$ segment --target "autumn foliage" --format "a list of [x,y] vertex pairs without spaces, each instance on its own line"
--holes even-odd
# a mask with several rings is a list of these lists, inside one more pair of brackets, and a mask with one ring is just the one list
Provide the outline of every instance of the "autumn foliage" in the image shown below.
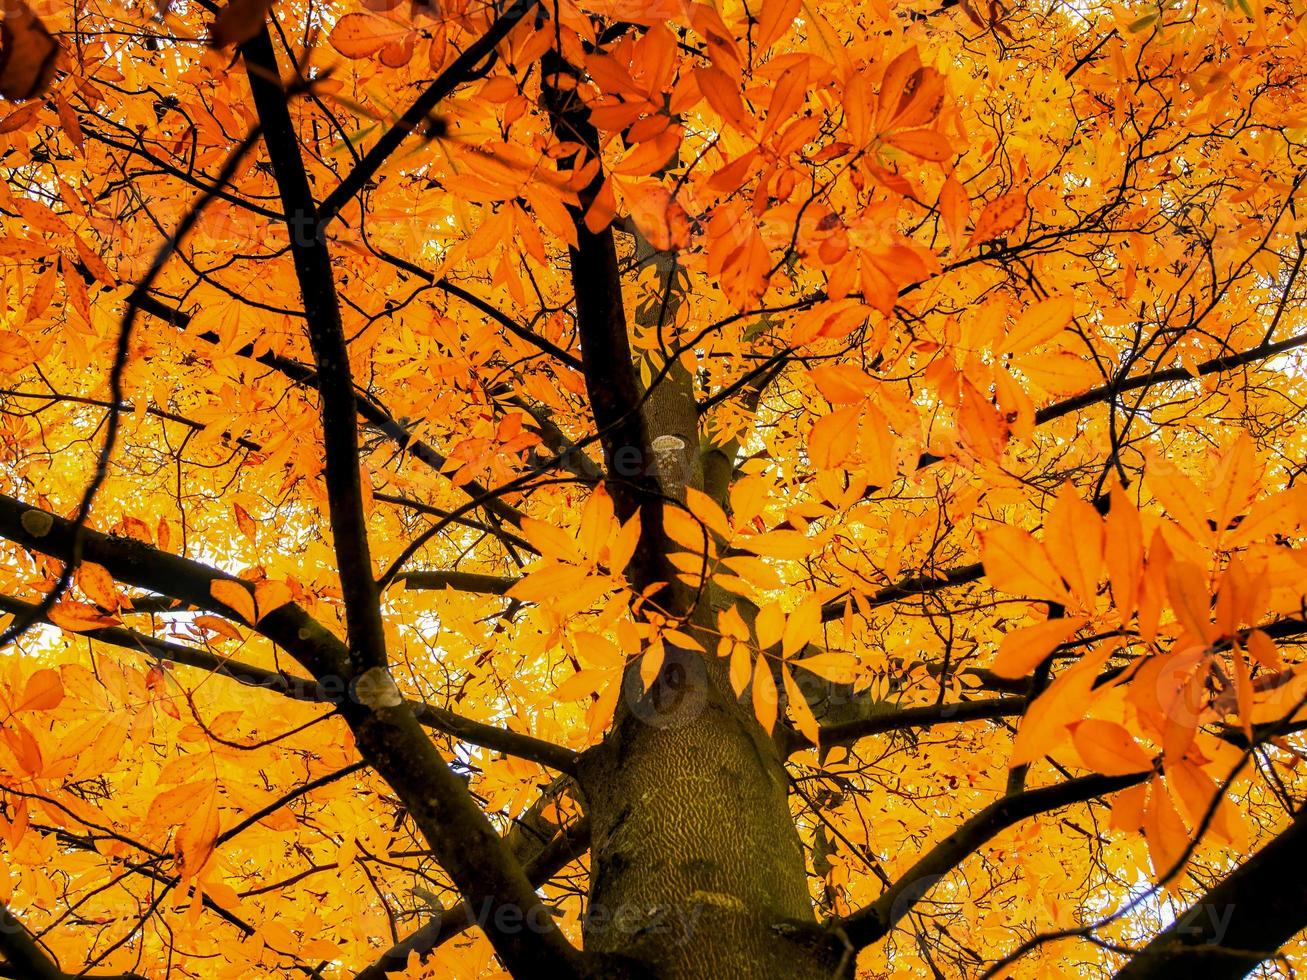
[[0,958],[2,976],[284,977],[1204,976],[1284,975],[1303,962],[1307,693],[1306,429],[1307,13],[1297,0],[1054,3],[993,0],[221,0],[4,0],[0,44]]

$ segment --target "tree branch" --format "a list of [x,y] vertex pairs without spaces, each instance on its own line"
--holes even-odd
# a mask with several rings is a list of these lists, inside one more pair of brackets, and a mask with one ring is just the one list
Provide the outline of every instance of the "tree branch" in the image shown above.
[[[194,668],[229,678],[243,685],[267,690],[301,702],[338,706],[349,698],[349,694],[343,678],[323,683],[252,665],[121,627],[102,627],[78,634],[93,640],[136,651],[166,662]],[[577,752],[535,737],[473,720],[446,709],[409,699],[406,703],[420,724],[466,743],[526,760],[571,775],[577,760]],[[0,611],[18,614],[34,610],[36,605],[5,595],[0,595]]]
[[333,543],[342,590],[352,663],[358,672],[386,665],[385,637],[380,612],[380,599],[368,543],[359,462],[359,442],[355,393],[329,250],[320,231],[316,207],[269,34],[265,28],[239,45],[289,231],[290,247],[317,369],[325,463],[325,480]]
[[90,980],[142,980],[139,975],[130,973],[112,975],[94,974],[69,974],[62,971],[52,958],[41,948],[22,922],[13,914],[5,904],[0,903],[0,950],[6,959],[0,966],[0,976],[13,977],[19,980],[73,980],[74,976],[80,977],[85,976]]
[[[371,564],[360,481],[355,395],[330,258],[266,27],[240,46],[291,236],[291,248],[319,375],[328,503],[349,636],[351,677],[358,681],[358,699],[340,705],[363,756],[398,793],[444,868],[466,899],[495,911],[512,908],[530,927],[502,925],[497,917],[487,934],[509,972],[541,971],[561,978],[580,974],[583,958],[561,933],[525,875],[459,777],[449,767],[406,706],[388,672],[378,587]],[[420,115],[424,118],[446,92],[435,85],[422,97],[428,100]],[[366,158],[346,182],[366,169]]]
[[1307,811],[1300,810],[1290,826],[1206,893],[1138,952],[1115,976],[1116,980],[1160,980],[1175,977],[1201,977],[1205,980],[1237,980],[1248,975],[1258,963],[1272,956],[1307,924],[1307,877],[1299,872],[1307,862]]
[[[495,908],[510,906],[540,930],[490,930],[492,943],[510,969],[543,963],[560,978],[577,975],[579,954],[567,943],[521,870],[469,793],[461,779],[452,772],[386,675],[371,691],[353,690],[355,696],[341,699],[338,710],[350,726],[363,759],[385,779],[403,801],[442,866],[468,900]],[[173,596],[241,622],[240,614],[211,596],[211,583],[216,580],[240,580],[187,559],[164,553],[136,540],[82,531],[83,558],[104,566],[116,580]],[[322,683],[351,678],[348,650],[341,641],[292,603],[261,616],[256,629],[289,652]],[[0,536],[30,549],[59,558],[72,547],[73,523],[0,494]]]
[[363,190],[408,135],[426,124],[437,105],[456,88],[475,75],[476,70],[519,21],[536,7],[540,0],[514,0],[513,4],[491,24],[486,33],[471,44],[431,83],[392,127],[383,134],[355,167],[325,199],[318,212],[319,221],[324,225],[336,217],[345,205]]
[[933,848],[881,895],[875,903],[831,924],[841,929],[856,948],[860,949],[882,939],[912,908],[937,881],[977,849],[1008,827],[1025,818],[1136,785],[1151,777],[1151,770],[1141,773],[1122,776],[1092,775],[1000,798],[967,821]]
[[[379,402],[356,389],[355,395],[357,414],[404,450],[437,473],[443,473],[447,459],[429,444],[416,438]],[[317,370],[299,361],[269,352],[256,353],[253,343],[236,350],[234,355],[252,359],[276,371],[295,383],[317,389],[319,384]],[[482,500],[484,510],[516,526],[520,524],[522,515],[512,506],[493,496],[478,484],[469,482],[459,486],[469,497]],[[187,330],[192,320],[191,315],[171,307],[152,296],[146,296],[138,303],[142,310],[180,329]],[[197,339],[217,346],[222,341],[215,331],[205,331],[192,335]]]
[[457,591],[489,595],[504,595],[506,591],[519,581],[518,577],[449,570],[421,570],[400,573],[395,577],[395,581],[404,582],[407,589],[414,590],[442,590],[448,588]]
[[922,729],[944,724],[981,720],[989,720],[1021,714],[1025,710],[1027,698],[1017,696],[913,707],[825,727],[819,729],[820,748],[824,750],[836,746],[846,746],[868,736],[911,728]]
[[[440,946],[474,926],[483,924],[477,920],[482,911],[462,902],[439,909],[427,923],[381,955],[375,962],[356,974],[355,980],[382,980],[390,972],[404,970],[411,953],[424,958]],[[584,854],[589,847],[589,821],[583,818],[570,827],[565,828],[551,840],[541,845],[523,864],[530,881],[538,887],[546,883],[565,867]]]
[[[905,578],[870,595],[865,597],[866,606],[873,608],[915,596],[981,580],[984,575],[983,565],[978,562],[945,571],[937,575],[916,575]],[[848,592],[824,604],[822,608],[822,621],[829,622],[839,619],[843,613]]]

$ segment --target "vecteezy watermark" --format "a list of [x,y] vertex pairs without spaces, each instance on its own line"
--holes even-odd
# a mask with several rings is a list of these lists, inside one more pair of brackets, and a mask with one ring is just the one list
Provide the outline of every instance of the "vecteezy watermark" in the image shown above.
[[706,703],[708,680],[702,655],[668,646],[658,673],[646,689],[639,670],[628,669],[623,680],[623,695],[633,715],[654,728],[679,728],[699,717]]
[[1216,905],[1211,903],[1199,903],[1185,910],[1176,921],[1173,927],[1174,931],[1185,936],[1190,936],[1200,939],[1203,945],[1216,946],[1221,945],[1232,921],[1235,909],[1235,904]]
[[[694,936],[707,905],[703,903],[652,906],[636,903],[625,903],[609,907],[602,903],[590,903],[580,917],[583,933],[591,938],[606,934],[622,936],[662,936],[668,941],[687,941]],[[550,931],[561,911],[543,902],[526,909],[514,903],[496,903],[492,896],[474,903],[463,898],[448,909],[429,903],[433,907],[432,926],[439,930],[445,918],[489,932],[512,935],[526,932],[540,934]]]

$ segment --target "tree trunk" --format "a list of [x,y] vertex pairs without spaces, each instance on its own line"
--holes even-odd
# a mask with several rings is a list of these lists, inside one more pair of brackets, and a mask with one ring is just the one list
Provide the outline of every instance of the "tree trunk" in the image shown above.
[[645,694],[637,669],[630,672],[612,733],[582,761],[580,776],[592,829],[591,888],[583,933],[587,951],[623,953],[649,965],[657,977],[678,980],[736,977],[832,978],[853,965],[841,941],[818,928],[807,888],[804,857],[789,808],[786,777],[775,745],[726,689],[715,665],[694,652],[669,651],[659,677]]

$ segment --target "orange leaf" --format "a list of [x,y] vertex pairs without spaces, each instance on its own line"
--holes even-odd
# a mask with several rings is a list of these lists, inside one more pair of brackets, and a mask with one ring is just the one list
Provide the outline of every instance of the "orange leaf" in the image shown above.
[[792,666],[802,667],[820,677],[837,684],[848,684],[854,679],[858,660],[851,654],[824,652],[791,662]]
[[1024,193],[1012,192],[986,204],[978,217],[967,247],[987,242],[1016,228],[1026,213],[1026,203]]
[[1007,526],[996,526],[982,533],[982,559],[986,573],[994,587],[1007,592],[1054,600],[1067,605],[1070,597],[1043,547],[1027,532]]
[[254,597],[245,583],[226,579],[213,579],[210,586],[210,593],[212,597],[242,618],[247,624],[253,624],[257,619]]
[[1194,637],[1208,644],[1217,638],[1217,630],[1211,619],[1211,601],[1206,575],[1192,562],[1177,559],[1171,562],[1167,571],[1167,589],[1170,603],[1181,626]]
[[938,208],[954,252],[960,251],[965,238],[965,231],[970,212],[970,201],[964,186],[955,178],[950,176],[944,183],[939,195]]
[[832,364],[815,368],[810,373],[811,379],[823,396],[833,404],[848,404],[861,401],[866,398],[875,383],[873,379],[856,366],[847,364]]
[[238,503],[233,502],[232,507],[232,512],[238,528],[245,537],[252,542],[256,539],[256,524],[245,508]]
[[521,529],[524,536],[544,557],[553,558],[573,563],[579,563],[582,558],[572,535],[546,522],[531,518],[527,518],[522,521]]
[[787,708],[795,723],[795,727],[814,745],[819,742],[819,726],[799,686],[794,680],[788,667],[782,670],[782,676],[787,699]]
[[761,5],[756,42],[760,50],[765,51],[788,30],[800,12],[802,0],[764,0]]
[[997,656],[991,669],[1000,677],[1019,678],[1028,674],[1058,646],[1069,638],[1087,621],[1083,618],[1056,618],[1008,632],[1002,639]]
[[928,129],[916,129],[889,133],[881,137],[884,141],[921,159],[938,162],[946,160],[954,155],[954,149],[946,137],[937,131]]
[[22,697],[15,708],[14,711],[35,710],[51,710],[60,704],[64,696],[64,688],[58,671],[47,668],[33,672],[26,681]]
[[202,629],[209,630],[236,641],[240,641],[242,637],[241,633],[227,620],[220,616],[208,615],[199,615],[192,621],[193,625]]
[[1067,728],[1084,717],[1097,673],[1112,652],[1110,646],[1104,645],[1098,650],[1089,654],[1060,676],[1029,706],[1014,740],[1009,765],[1013,767],[1033,761],[1057,748]]
[[293,595],[288,585],[284,582],[272,580],[261,580],[255,584],[255,597],[258,616],[260,620],[281,607],[293,601]]
[[1104,555],[1108,578],[1119,621],[1123,626],[1128,623],[1136,607],[1139,588],[1143,573],[1143,556],[1142,529],[1138,511],[1120,488],[1116,487],[1111,491],[1109,511],[1105,521],[1105,538]]
[[210,32],[210,46],[217,48],[221,48],[240,43],[253,37],[259,32],[274,0],[229,0],[228,4],[220,10]]
[[1102,375],[1094,362],[1070,351],[1054,351],[1028,355],[1015,359],[1013,365],[1042,390],[1054,396],[1080,392],[1102,382]]
[[1189,835],[1160,778],[1154,777],[1143,817],[1144,834],[1148,847],[1155,878],[1159,878],[1173,868],[1188,847]]
[[1079,498],[1070,484],[1063,484],[1046,519],[1043,543],[1053,565],[1086,610],[1093,608],[1103,564],[1103,522],[1093,506]]
[[36,17],[24,0],[6,0],[0,23],[0,96],[10,100],[23,100],[37,97],[45,92],[54,74],[58,46],[42,21]]
[[1125,775],[1149,770],[1154,763],[1124,727],[1116,723],[1098,719],[1088,719],[1072,725],[1072,736],[1075,747],[1088,768],[1106,775]]
[[352,12],[344,14],[336,23],[329,36],[330,45],[343,56],[353,59],[370,57],[388,46],[402,41],[414,31],[411,27],[403,23],[369,13]]
[[859,405],[852,405],[818,419],[809,432],[807,445],[809,457],[816,468],[824,470],[839,467],[853,452],[858,440],[858,420],[861,409]]
[[93,605],[69,600],[60,600],[50,611],[48,615],[51,622],[62,629],[73,632],[84,632],[103,627],[119,625],[119,621],[114,617],[102,614]]
[[100,607],[111,611],[115,611],[121,606],[113,578],[105,568],[97,564],[85,561],[78,567],[77,578],[78,584],[82,591]]
[[805,648],[817,635],[821,628],[821,604],[815,595],[809,595],[787,618],[782,637],[782,656],[787,658]]
[[1058,335],[1072,320],[1074,313],[1074,300],[1069,294],[1043,300],[1023,312],[1013,329],[1004,339],[1004,346],[1007,352],[1014,354],[1023,354]]

